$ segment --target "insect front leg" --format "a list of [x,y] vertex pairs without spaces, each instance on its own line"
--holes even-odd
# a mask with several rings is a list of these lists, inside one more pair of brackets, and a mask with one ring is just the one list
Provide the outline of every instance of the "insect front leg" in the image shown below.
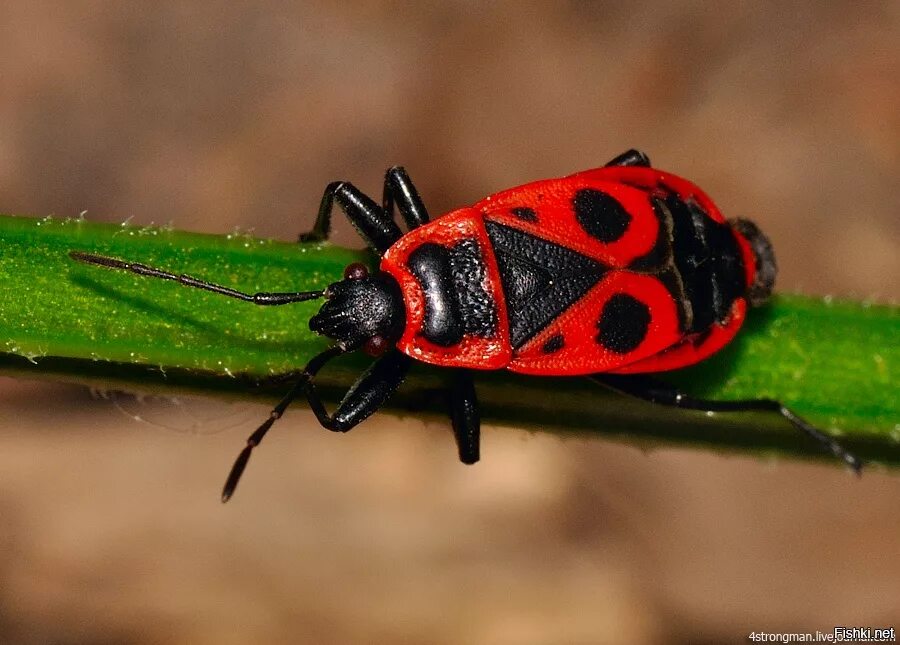
[[[273,408],[268,417],[248,438],[245,446],[239,454],[234,463],[224,485],[221,499],[223,503],[228,501],[234,493],[248,462],[254,448],[258,446],[276,421],[281,418],[289,406],[307,387],[311,378],[324,364],[345,352],[341,346],[334,346],[320,353],[311,360],[304,369],[297,373],[293,373],[289,376],[294,382],[291,388],[278,404]],[[278,377],[278,381],[285,380],[289,377]]]
[[457,443],[460,461],[466,464],[474,464],[480,459],[480,417],[477,399],[472,376],[469,370],[456,370],[453,376],[453,383],[450,389],[450,409],[452,424]]
[[821,430],[817,428],[778,401],[766,399],[719,401],[695,398],[682,392],[673,386],[641,374],[631,375],[597,374],[590,378],[615,391],[662,405],[709,412],[767,411],[778,413],[796,428],[819,443],[821,447],[843,461],[859,475],[863,464],[856,456],[849,452],[834,439]]
[[327,362],[347,352],[340,346],[334,346],[317,355],[298,373],[289,375],[295,381],[290,390],[272,410],[264,423],[248,437],[246,445],[235,461],[223,488],[222,501],[227,502],[234,493],[254,448],[258,446],[274,423],[281,418],[288,407],[300,394],[305,394],[311,408],[322,426],[332,431],[345,432],[359,424],[383,405],[403,381],[412,361],[409,357],[395,350],[387,354],[371,365],[350,389],[332,415],[328,414],[313,384],[314,377]]
[[647,154],[635,149],[631,149],[614,158],[605,165],[606,167],[615,166],[633,166],[650,167],[651,163]]
[[313,378],[318,368],[310,372],[304,387],[304,392],[313,412],[322,426],[335,432],[347,432],[367,418],[381,407],[397,389],[403,381],[413,360],[395,349],[377,360],[363,373],[346,394],[333,414],[329,414],[315,389]]
[[410,231],[428,222],[429,216],[415,186],[403,167],[395,166],[386,171],[383,190],[383,209],[389,218],[394,219],[394,208],[395,202]]
[[312,230],[299,236],[299,242],[315,242],[327,240],[331,229],[331,214],[336,201],[360,235],[372,249],[381,255],[397,240],[402,236],[402,232],[393,220],[379,205],[349,182],[333,182],[325,188],[315,224]]

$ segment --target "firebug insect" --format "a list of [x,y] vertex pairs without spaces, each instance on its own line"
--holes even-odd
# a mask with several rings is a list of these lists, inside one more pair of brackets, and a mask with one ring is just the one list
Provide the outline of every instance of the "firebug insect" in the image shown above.
[[[261,305],[280,305],[324,297],[326,302],[309,322],[310,329],[335,341],[333,346],[311,359],[267,419],[248,439],[224,485],[223,502],[232,496],[253,449],[296,397],[304,395],[322,427],[346,433],[379,409],[399,387],[414,360],[453,369],[450,412],[461,461],[469,465],[479,460],[480,422],[472,370],[504,370],[535,375],[584,375],[613,390],[663,405],[713,412],[760,410],[776,412],[858,472],[863,464],[832,438],[777,401],[767,399],[720,401],[697,399],[647,375],[692,365],[718,351],[737,335],[749,306],[763,305],[771,294],[777,270],[771,243],[750,220],[726,220],[709,197],[693,183],[653,167],[645,153],[630,149],[602,167],[557,179],[541,180],[501,192],[432,220],[405,169],[395,166],[386,172],[381,206],[347,181],[326,186],[314,227],[300,241],[326,240],[335,201],[381,261],[374,273],[361,264],[347,266],[342,280],[321,291],[248,294],[202,280],[143,265],[79,251],[70,254],[74,260],[168,280]],[[360,349],[377,359],[353,385],[333,413],[327,411],[315,389],[314,377],[330,359]],[[396,207],[409,229],[405,235],[394,221]]]

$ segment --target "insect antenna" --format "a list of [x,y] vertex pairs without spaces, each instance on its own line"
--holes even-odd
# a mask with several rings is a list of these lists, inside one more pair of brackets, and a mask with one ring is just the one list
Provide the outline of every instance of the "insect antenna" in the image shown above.
[[253,294],[245,293],[184,274],[177,274],[139,263],[133,263],[109,257],[78,251],[70,251],[69,256],[74,260],[108,268],[128,271],[138,275],[174,281],[185,286],[202,289],[225,296],[249,302],[258,305],[280,305],[320,298],[325,294],[323,290],[296,292],[260,292]]

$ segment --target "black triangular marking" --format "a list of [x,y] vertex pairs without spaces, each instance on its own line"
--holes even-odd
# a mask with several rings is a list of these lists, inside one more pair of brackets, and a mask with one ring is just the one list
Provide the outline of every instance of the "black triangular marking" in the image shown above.
[[501,270],[502,275],[514,275],[515,279],[511,281],[503,279],[505,295],[508,302],[523,302],[529,300],[537,294],[546,290],[551,284],[552,280],[551,275],[548,271],[524,261],[517,257],[504,254],[502,262],[504,266]]
[[486,228],[497,258],[507,305],[512,347],[518,349],[533,337],[595,285],[608,270],[605,265],[563,246],[495,222],[486,222]]

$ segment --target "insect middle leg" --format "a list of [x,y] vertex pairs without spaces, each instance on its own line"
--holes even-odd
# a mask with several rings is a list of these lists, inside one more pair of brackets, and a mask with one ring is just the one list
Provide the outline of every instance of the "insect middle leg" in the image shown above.
[[395,166],[386,171],[384,181],[382,206],[384,211],[389,218],[394,219],[394,208],[395,202],[408,228],[411,230],[429,222],[429,215],[421,199],[415,186],[403,167]]
[[709,400],[691,397],[673,386],[642,374],[629,375],[597,374],[589,378],[615,391],[662,405],[709,412],[767,411],[778,413],[796,428],[819,443],[824,449],[843,461],[859,474],[863,466],[862,461],[843,447],[833,438],[814,426],[781,403],[770,399],[760,399],[721,401]]
[[472,376],[469,370],[455,370],[450,391],[450,408],[452,424],[458,448],[460,461],[466,464],[474,464],[480,459],[480,418],[477,399]]

